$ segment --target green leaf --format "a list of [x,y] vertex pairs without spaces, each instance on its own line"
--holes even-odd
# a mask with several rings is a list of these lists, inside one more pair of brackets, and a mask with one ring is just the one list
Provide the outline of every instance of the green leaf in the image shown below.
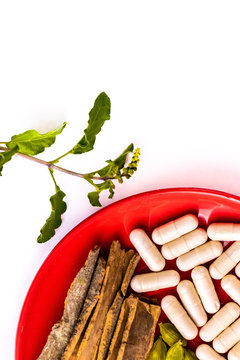
[[46,148],[51,146],[55,142],[56,136],[62,132],[66,125],[65,121],[63,124],[54,130],[43,134],[38,133],[36,130],[29,130],[17,135],[12,136],[11,141],[5,143],[7,147],[11,150],[18,146],[18,151],[24,154],[31,155],[35,155],[43,152]]
[[160,326],[160,330],[163,340],[170,346],[171,346],[180,341],[183,346],[187,346],[187,342],[179,332],[173,324],[169,323],[160,323],[159,326]]
[[147,360],[165,360],[166,358],[167,351],[167,347],[166,345],[163,341],[161,335],[155,342],[152,347]]
[[185,356],[184,360],[198,360],[198,359],[194,352],[189,349],[185,349]]
[[102,206],[99,200],[100,194],[103,190],[109,190],[109,198],[112,198],[114,194],[114,190],[115,186],[112,181],[108,180],[98,184],[94,183],[93,180],[92,180],[86,176],[85,179],[89,182],[95,187],[96,191],[90,192],[88,194],[88,198],[92,206],[96,206],[100,207]]
[[123,168],[126,162],[127,155],[132,152],[133,152],[134,146],[131,142],[131,144],[114,160],[107,160],[108,165],[99,170],[94,172],[95,175],[96,173],[103,177],[106,176],[112,176],[116,175],[119,171],[119,170]]
[[88,127],[84,131],[84,136],[80,140],[73,148],[69,153],[76,154],[81,154],[92,150],[95,143],[96,135],[100,132],[102,127],[106,120],[109,120],[110,118],[111,105],[110,100],[106,93],[102,92],[96,99],[93,107],[89,113]]
[[170,347],[170,348],[167,353],[166,360],[184,360],[184,349],[180,343],[178,341],[177,343]]
[[[127,157],[129,153],[133,152],[134,146],[135,145],[131,144],[114,160],[107,160],[108,165],[104,167],[99,170],[94,171],[88,174],[88,176],[93,176],[96,174],[104,178],[107,177],[114,177],[118,179],[119,183],[122,183],[123,181],[122,177],[126,175],[128,172],[128,168],[132,162],[126,167],[124,167],[126,162]],[[132,174],[125,177],[129,178],[137,168],[135,164],[135,169],[132,169]],[[139,153],[139,149],[136,149],[133,154],[133,158],[136,156],[135,153],[137,150]],[[138,162],[139,160],[139,155],[137,161]]]
[[[99,199],[100,193],[104,190],[109,190],[109,198],[112,198],[114,194],[114,190],[115,186],[111,180],[112,178],[117,179],[121,184],[123,181],[123,169],[127,174],[127,167],[124,167],[126,160],[128,154],[133,152],[134,147],[132,143],[114,160],[107,160],[108,165],[99,170],[94,171],[83,177],[94,186],[96,190],[87,194],[90,202],[93,206],[101,206]],[[92,179],[90,178],[97,174],[104,179],[106,179],[105,181],[99,184],[98,183],[94,183]],[[136,151],[139,152],[138,148],[133,155],[134,160],[132,159],[131,163],[128,166],[134,161],[136,163],[136,157],[138,162],[140,156],[135,154]],[[127,176],[128,179],[132,175],[135,170],[136,172],[136,164],[135,167],[132,171],[132,174]]]
[[2,173],[3,165],[12,159],[13,155],[17,153],[18,151],[18,146],[13,147],[11,150],[8,150],[4,152],[0,152],[0,176],[2,176]]
[[61,191],[56,182],[53,176],[53,172],[52,169],[49,169],[50,172],[52,177],[55,184],[55,193],[54,195],[50,197],[50,201],[52,210],[50,215],[43,226],[40,231],[41,233],[37,239],[37,242],[42,243],[46,242],[47,241],[55,235],[55,229],[56,229],[60,226],[62,222],[61,215],[65,212],[67,207],[65,201],[64,203],[63,199],[65,196],[65,192]]
[[92,206],[100,207],[102,206],[99,200],[99,192],[95,191],[93,192],[89,192],[88,194],[88,198]]

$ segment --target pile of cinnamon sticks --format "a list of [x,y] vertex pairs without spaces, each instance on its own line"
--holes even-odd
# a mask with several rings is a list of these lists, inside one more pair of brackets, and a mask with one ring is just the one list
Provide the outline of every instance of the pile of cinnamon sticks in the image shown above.
[[121,248],[119,241],[112,241],[107,263],[100,255],[100,248],[96,247],[90,251],[87,260],[74,279],[66,297],[64,311],[61,320],[54,325],[38,360],[142,360],[146,359],[153,343],[156,325],[160,314],[160,309],[159,305],[148,303],[141,300],[136,296],[131,295],[125,298],[129,283],[140,258],[138,254],[133,250],[126,251]]

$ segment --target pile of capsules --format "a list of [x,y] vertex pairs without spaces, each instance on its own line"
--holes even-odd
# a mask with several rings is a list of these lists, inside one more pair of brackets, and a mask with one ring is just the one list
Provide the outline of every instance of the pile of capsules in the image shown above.
[[[136,292],[147,292],[177,286],[177,292],[182,304],[175,296],[169,295],[163,297],[161,304],[163,311],[185,339],[192,340],[199,334],[200,338],[207,343],[212,342],[212,346],[205,344],[200,344],[196,350],[197,357],[201,360],[215,360],[226,359],[219,354],[227,354],[228,360],[240,360],[240,281],[237,277],[240,277],[240,224],[226,223],[213,223],[208,226],[207,231],[198,227],[198,218],[190,213],[177,219],[155,228],[152,234],[152,239],[140,228],[133,229],[130,234],[130,240],[148,267],[153,272],[136,275],[132,278],[131,287]],[[192,281],[188,280],[180,281],[180,274],[174,270],[163,270],[167,260],[176,259],[176,266],[182,271],[192,270],[191,275]],[[221,286],[233,301],[221,306],[212,278],[221,280]],[[234,241],[231,245],[223,252],[223,241]],[[214,260],[208,268],[201,265]],[[232,274],[226,275],[234,268],[237,276]],[[207,314],[215,314],[208,320]],[[154,244],[161,245],[160,249]]]

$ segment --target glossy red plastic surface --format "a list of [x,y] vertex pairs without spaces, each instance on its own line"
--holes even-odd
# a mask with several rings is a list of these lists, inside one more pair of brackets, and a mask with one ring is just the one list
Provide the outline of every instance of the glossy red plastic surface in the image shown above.
[[[36,276],[29,290],[20,316],[16,339],[15,360],[36,360],[42,349],[53,324],[61,318],[64,301],[68,289],[74,277],[84,263],[90,249],[96,244],[101,244],[103,254],[107,252],[113,239],[119,239],[123,247],[127,249],[132,248],[129,238],[130,231],[136,227],[142,227],[149,235],[156,226],[188,213],[192,213],[198,216],[201,227],[206,228],[207,224],[216,221],[240,221],[240,198],[226,193],[202,189],[181,188],[179,189],[168,189],[153,191],[136,195],[122,200],[102,209],[79,224],[57,245],[45,261]],[[167,293],[176,294],[175,288],[146,294],[147,295],[156,297],[160,300]],[[215,282],[222,303],[230,300],[219,287],[219,283]],[[146,267],[141,260],[136,272],[147,271]],[[198,338],[189,343],[193,349],[202,341]],[[175,261],[168,261],[166,269],[175,268]],[[181,273],[182,278],[189,278],[191,272]],[[163,313],[159,320],[166,320]]]

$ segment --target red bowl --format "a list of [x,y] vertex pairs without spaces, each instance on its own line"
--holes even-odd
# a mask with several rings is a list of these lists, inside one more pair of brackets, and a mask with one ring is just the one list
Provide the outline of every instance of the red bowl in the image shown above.
[[[130,231],[136,227],[142,227],[149,235],[156,226],[188,213],[194,214],[198,216],[201,227],[205,228],[210,223],[216,221],[227,221],[240,222],[240,198],[233,195],[212,190],[189,188],[176,188],[153,191],[139,194],[122,200],[102,209],[82,222],[64,237],[49,255],[41,267],[32,283],[25,300],[20,317],[16,337],[15,360],[36,360],[42,349],[53,324],[60,319],[63,311],[64,300],[68,289],[74,277],[84,263],[90,249],[96,244],[100,244],[104,254],[108,251],[111,241],[118,238],[125,249],[133,248],[128,238]],[[166,293],[175,293],[175,288],[156,292],[149,293],[146,295],[156,297],[160,300]],[[219,282],[215,282],[221,302],[226,303],[229,299],[219,286]],[[188,344],[193,349],[202,341],[198,338]],[[136,272],[146,271],[146,267],[141,260]],[[167,263],[167,268],[175,268],[175,260]],[[182,278],[188,278],[191,273],[181,273]],[[166,320],[163,313],[159,320]]]

